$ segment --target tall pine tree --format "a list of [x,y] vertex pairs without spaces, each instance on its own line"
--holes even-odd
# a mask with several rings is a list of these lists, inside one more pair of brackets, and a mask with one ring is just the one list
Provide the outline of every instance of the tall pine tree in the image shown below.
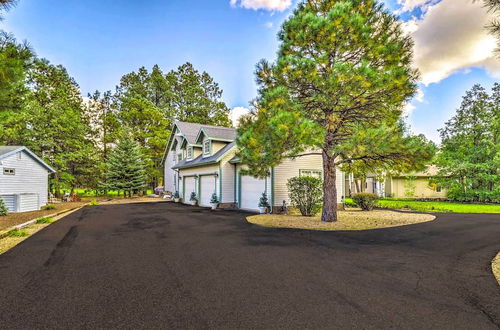
[[116,190],[124,192],[130,196],[135,192],[145,188],[146,175],[139,145],[132,138],[129,134],[125,134],[119,142],[116,147],[109,155],[107,166],[106,180],[102,184],[103,188],[107,190]]

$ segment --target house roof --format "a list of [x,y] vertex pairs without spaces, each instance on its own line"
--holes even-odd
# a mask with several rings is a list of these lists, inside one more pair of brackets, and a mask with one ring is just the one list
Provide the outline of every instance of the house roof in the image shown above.
[[409,176],[422,177],[431,177],[439,175],[440,168],[434,165],[430,165],[423,171],[417,172],[403,173],[397,174],[399,175],[395,175],[392,177],[405,177]]
[[236,130],[233,128],[215,126],[193,123],[177,121],[176,120],[175,124],[179,129],[186,139],[189,144],[196,144],[196,138],[202,129],[209,138],[218,139],[228,140],[233,141],[236,137]]
[[213,155],[207,157],[203,157],[203,155],[200,155],[196,158],[192,160],[186,161],[188,160],[183,160],[171,168],[178,169],[194,167],[205,165],[213,164],[219,162],[222,157],[228,152],[235,147],[236,143],[232,142],[225,146],[220,150]]
[[56,171],[26,147],[22,146],[0,146],[0,160],[4,158],[6,158],[18,152],[23,151],[24,151],[29,154],[32,158],[50,171],[50,172],[55,173]]
[[[185,139],[188,144],[193,145],[197,145],[196,140],[202,129],[204,130],[206,135],[210,138],[216,140],[221,140],[225,141],[230,142],[234,141],[236,137],[236,129],[232,128],[216,126],[194,123],[179,121],[175,121],[173,125],[174,129],[172,129],[172,133],[177,126],[177,128]],[[173,140],[174,135],[172,134],[166,147],[161,163],[163,164],[168,153],[171,144]]]

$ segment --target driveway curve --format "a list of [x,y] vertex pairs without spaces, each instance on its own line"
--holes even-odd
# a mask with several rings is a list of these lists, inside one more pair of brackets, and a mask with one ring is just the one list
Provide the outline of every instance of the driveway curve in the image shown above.
[[214,211],[166,202],[86,207],[47,227],[0,257],[0,328],[6,329],[46,328],[61,329],[108,328],[228,328],[309,328],[376,329],[380,328],[431,329],[500,329],[500,287],[492,274],[490,262],[500,249],[500,215],[439,214],[435,221],[402,227],[355,232],[326,232],[263,228],[245,222],[246,213],[234,211]]

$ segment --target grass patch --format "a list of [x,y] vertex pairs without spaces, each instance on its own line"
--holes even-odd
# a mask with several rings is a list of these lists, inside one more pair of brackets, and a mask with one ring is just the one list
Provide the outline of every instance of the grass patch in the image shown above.
[[492,270],[500,286],[500,252],[499,252],[492,262]]
[[12,229],[14,230],[10,230],[7,234],[7,237],[25,237],[29,235],[29,234],[26,230],[18,229]]
[[53,218],[49,217],[42,217],[44,218],[40,218],[36,220],[36,224],[49,224],[54,222],[55,220]]
[[52,210],[56,209],[56,206],[53,204],[49,204],[42,206],[42,208],[40,209],[45,210]]
[[[376,205],[381,208],[410,210],[420,212],[435,212],[458,213],[500,213],[500,204],[470,204],[464,203],[424,201],[417,201],[409,199],[380,199]],[[353,203],[352,199],[346,197],[346,205],[350,207]]]
[[403,213],[385,210],[363,211],[357,209],[344,211],[338,211],[339,221],[332,223],[328,223],[322,222],[319,216],[313,217],[305,217],[298,215],[259,215],[247,217],[247,221],[259,225],[268,227],[289,228],[323,230],[361,230],[392,227],[419,223],[434,220],[436,216],[425,214]]
[[96,201],[95,199],[91,201],[88,205],[93,206],[95,206],[100,205],[98,201],[97,203],[97,199]]

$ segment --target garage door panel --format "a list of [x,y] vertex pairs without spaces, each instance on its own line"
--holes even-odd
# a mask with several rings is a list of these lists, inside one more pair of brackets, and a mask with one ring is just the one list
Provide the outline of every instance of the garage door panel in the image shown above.
[[266,179],[260,179],[249,176],[241,176],[241,189],[240,204],[240,208],[248,210],[258,210],[258,206],[262,193],[266,191]]
[[192,191],[193,192],[197,193],[196,185],[196,181],[194,177],[186,177],[184,180],[184,198],[183,202],[188,204],[191,196]]
[[217,193],[216,189],[217,187],[216,181],[216,177],[212,175],[208,175],[210,176],[201,176],[200,181],[201,179],[200,194],[200,205],[205,206],[210,206],[210,203],[211,197],[213,193]]
[[2,198],[8,210],[8,212],[16,212],[17,210],[17,196],[15,195],[1,195],[0,198]]

